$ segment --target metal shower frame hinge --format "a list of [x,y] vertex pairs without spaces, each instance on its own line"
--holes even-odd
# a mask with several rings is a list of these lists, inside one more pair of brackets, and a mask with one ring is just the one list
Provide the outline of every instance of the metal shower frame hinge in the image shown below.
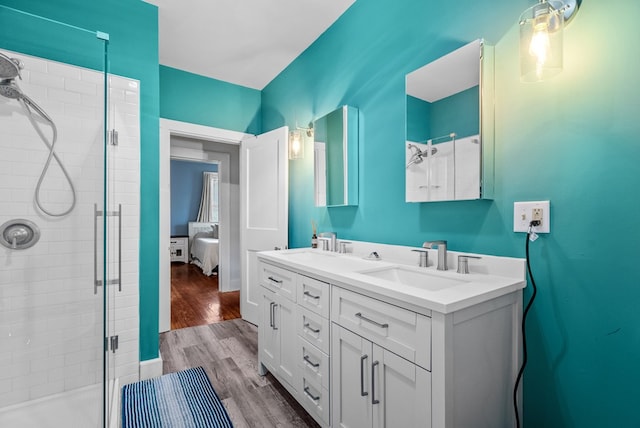
[[115,129],[109,131],[109,140],[110,144],[114,146],[118,146],[119,141],[118,138],[119,135],[117,130]]

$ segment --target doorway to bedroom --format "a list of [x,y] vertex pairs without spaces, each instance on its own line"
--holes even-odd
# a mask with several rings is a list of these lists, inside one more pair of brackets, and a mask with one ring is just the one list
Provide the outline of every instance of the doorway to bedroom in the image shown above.
[[184,137],[171,137],[170,177],[171,271],[171,330],[213,323],[240,317],[238,284],[234,274],[239,269],[236,265],[238,259],[232,256],[239,242],[238,216],[239,204],[239,152],[237,146]]

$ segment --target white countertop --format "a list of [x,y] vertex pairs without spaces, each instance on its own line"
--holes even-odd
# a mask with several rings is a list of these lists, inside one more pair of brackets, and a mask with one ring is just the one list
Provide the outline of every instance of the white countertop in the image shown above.
[[[457,274],[456,269],[457,256],[465,253],[449,251],[450,271],[439,271],[432,265],[426,268],[412,266],[409,260],[417,260],[417,254],[410,252],[413,248],[380,244],[362,243],[351,243],[356,253],[342,254],[307,248],[279,251],[266,251],[258,253],[258,259],[308,275],[338,286],[376,298],[428,315],[430,311],[449,313],[484,302],[526,287],[524,259],[479,255],[483,259],[470,261],[470,274]],[[383,270],[394,267],[426,275],[424,280],[434,284],[440,282],[445,285],[434,287],[422,287],[418,284],[408,285],[399,282],[371,276],[368,272]],[[378,252],[382,255],[382,260],[370,260],[365,257],[369,250]],[[437,260],[436,250],[429,250],[431,260]]]

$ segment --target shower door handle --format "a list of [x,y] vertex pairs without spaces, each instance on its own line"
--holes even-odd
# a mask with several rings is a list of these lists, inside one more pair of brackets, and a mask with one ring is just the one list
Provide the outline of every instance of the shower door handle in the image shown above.
[[[122,207],[120,203],[118,206],[118,211],[105,212],[107,216],[116,217],[118,218],[118,278],[106,281],[107,285],[111,285],[118,284],[118,291],[122,292],[122,285],[121,281],[122,275]],[[98,277],[98,218],[104,214],[104,212],[97,209],[97,204],[94,204],[94,294],[97,294],[97,287],[102,286],[104,281]]]
[[94,295],[98,294],[97,293],[97,287],[102,285],[102,281],[98,277],[98,266],[97,268],[98,262],[98,235],[97,228],[98,219],[103,213],[97,209],[97,204],[94,204]]
[[[116,280],[118,285],[118,291],[122,293],[122,206],[123,205],[119,204],[117,213],[118,221],[118,276]],[[116,137],[117,139],[117,132]]]

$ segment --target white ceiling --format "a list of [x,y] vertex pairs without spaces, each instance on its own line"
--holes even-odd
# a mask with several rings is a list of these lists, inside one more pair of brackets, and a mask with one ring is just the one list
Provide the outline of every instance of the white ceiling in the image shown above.
[[408,94],[420,99],[430,102],[434,102],[475,86],[479,84],[479,78],[480,40],[476,40],[408,74],[406,81],[406,89]]
[[144,0],[159,7],[159,62],[164,65],[251,88],[261,90],[322,34],[356,0]]

